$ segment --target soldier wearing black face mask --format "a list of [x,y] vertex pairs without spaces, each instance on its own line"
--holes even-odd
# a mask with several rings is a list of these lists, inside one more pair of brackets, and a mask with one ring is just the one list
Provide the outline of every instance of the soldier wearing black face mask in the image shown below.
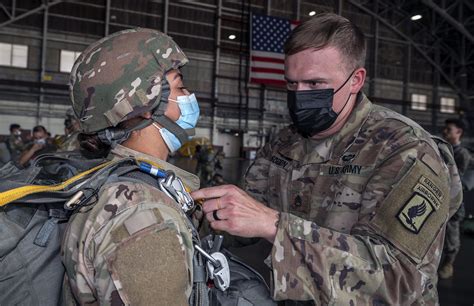
[[[292,120],[299,133],[306,137],[311,137],[318,133],[326,130],[334,124],[340,112],[336,113],[333,109],[333,97],[338,92],[347,84],[355,71],[354,70],[339,88],[334,91],[333,89],[324,89],[302,90],[298,91],[292,90],[288,90],[287,97],[288,108]],[[349,101],[352,95],[349,95],[341,111],[343,110]]]
[[346,18],[333,14],[320,14],[300,24],[291,34],[285,45],[285,74],[288,92],[288,105],[293,125],[281,131],[276,140],[266,144],[246,173],[246,193],[234,186],[213,187],[197,191],[192,194],[195,199],[205,199],[203,207],[212,228],[243,237],[262,237],[273,244],[270,259],[273,284],[273,298],[277,300],[291,300],[288,304],[345,305],[390,305],[437,304],[436,273],[442,248],[446,221],[458,208],[461,200],[461,185],[451,152],[445,142],[438,142],[415,122],[389,109],[374,105],[361,91],[365,81],[365,41],[363,33]]

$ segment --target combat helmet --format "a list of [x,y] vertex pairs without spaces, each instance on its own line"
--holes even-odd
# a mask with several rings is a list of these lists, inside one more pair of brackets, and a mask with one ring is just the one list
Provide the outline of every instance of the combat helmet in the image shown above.
[[[120,31],[106,37],[94,43],[84,50],[74,64],[70,77],[69,90],[74,112],[81,122],[82,132],[90,134],[97,133],[102,141],[113,146],[127,139],[131,131],[143,128],[154,122],[158,123],[174,134],[183,144],[192,132],[185,130],[164,115],[168,101],[170,88],[165,76],[168,71],[182,67],[188,62],[187,57],[175,42],[168,36],[161,32],[151,29],[137,28]],[[135,126],[125,129],[116,128],[119,123],[138,116],[148,111],[152,112],[152,119],[142,121]]]

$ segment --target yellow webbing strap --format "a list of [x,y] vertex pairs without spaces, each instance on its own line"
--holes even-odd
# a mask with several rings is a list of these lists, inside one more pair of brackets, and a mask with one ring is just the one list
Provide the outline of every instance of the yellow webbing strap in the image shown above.
[[62,190],[71,184],[84,177],[113,163],[112,160],[111,162],[107,162],[95,167],[78,174],[62,183],[55,185],[29,185],[16,188],[6,191],[0,193],[0,207],[19,199],[32,194],[44,192],[49,192]]
[[[62,190],[78,180],[107,166],[111,165],[113,163],[117,163],[117,161],[111,161],[102,164],[78,174],[62,183],[55,185],[29,185],[16,188],[2,192],[0,192],[0,207],[29,195],[37,193],[46,192],[50,192]],[[146,162],[158,168],[163,169],[163,167],[157,163],[144,159],[137,159],[137,161],[141,161]],[[188,186],[184,185],[187,192],[192,192]]]

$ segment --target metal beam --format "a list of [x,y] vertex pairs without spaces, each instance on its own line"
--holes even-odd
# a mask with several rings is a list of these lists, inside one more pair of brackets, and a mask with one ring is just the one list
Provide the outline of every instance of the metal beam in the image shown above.
[[168,28],[169,10],[169,0],[164,0],[163,3],[163,12],[164,10],[163,17],[163,33],[168,34]]
[[411,71],[412,66],[411,64],[412,58],[411,60],[412,54],[411,45],[407,45],[406,48],[405,64],[405,68],[403,80],[402,109],[402,113],[403,115],[407,115],[408,109],[408,104],[410,100],[409,83],[410,85]]
[[0,3],[0,7],[3,11],[8,17],[9,18],[10,18],[11,20],[12,16],[8,10],[6,9],[4,5]]
[[443,70],[440,66],[436,64],[434,60],[429,56],[407,35],[403,33],[398,29],[396,28],[385,19],[380,16],[364,6],[354,0],[348,0],[351,4],[359,9],[364,12],[376,18],[383,24],[395,33],[404,39],[412,45],[414,49],[418,51],[428,62],[440,72],[440,74],[450,86],[458,95],[463,96],[467,94],[461,90],[449,77]]
[[0,28],[8,25],[24,18],[34,14],[38,12],[47,8],[51,8],[53,6],[63,2],[63,0],[57,0],[49,3],[45,3],[36,8],[33,9],[26,12],[25,13],[18,16],[10,19],[2,23],[0,23]]
[[40,124],[41,106],[44,101],[44,92],[43,83],[45,78],[46,66],[47,45],[48,25],[48,17],[49,11],[48,0],[44,0],[44,6],[43,21],[42,42],[41,51],[40,72],[39,77],[40,91],[38,99],[37,108],[36,124],[38,125]]
[[[379,33],[379,20],[376,18],[372,16],[373,34],[373,49],[372,51],[373,55],[372,68],[373,72],[371,77],[370,80],[371,80],[369,88],[369,96],[374,96],[375,94],[375,81],[377,77],[378,73],[378,67]],[[373,0],[373,4],[375,13],[379,12],[378,11],[378,0]]]
[[423,3],[434,11],[440,15],[462,34],[472,43],[474,43],[474,36],[460,23],[456,20],[443,9],[438,6],[431,0],[421,0],[422,4]]
[[[439,70],[433,68],[433,79],[432,96],[431,119],[431,132],[436,134],[438,131],[437,123],[438,119],[438,112],[440,112],[441,111],[440,104],[439,89],[440,85],[440,75]],[[435,60],[439,65],[440,57],[439,42],[436,49],[435,47]]]
[[300,20],[301,3],[301,0],[297,0],[295,6],[296,4],[296,9],[295,7],[296,13],[295,15],[296,19],[294,20]]
[[335,0],[337,1],[336,4],[336,12],[338,15],[342,15],[343,5],[343,1],[341,0]]
[[215,11],[216,16],[215,37],[215,41],[214,64],[214,70],[212,82],[212,98],[211,103],[212,111],[211,120],[212,128],[210,136],[211,145],[214,144],[214,135],[217,131],[216,128],[215,119],[217,114],[217,110],[216,108],[219,101],[219,93],[218,80],[217,76],[219,75],[220,67],[220,59],[221,49],[220,45],[221,41],[221,34],[222,16],[223,0],[217,0],[217,5]]
[[15,17],[16,13],[16,0],[12,0],[12,2],[11,7],[12,5],[11,11],[12,9],[11,16],[14,17]]
[[107,36],[109,35],[110,25],[110,14],[111,4],[111,0],[106,0],[106,5],[105,10],[106,8],[105,21],[105,27],[104,31],[105,35],[103,36]]

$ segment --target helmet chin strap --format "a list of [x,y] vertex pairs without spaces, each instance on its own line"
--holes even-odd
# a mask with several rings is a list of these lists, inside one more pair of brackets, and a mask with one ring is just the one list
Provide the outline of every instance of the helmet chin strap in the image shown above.
[[192,129],[184,129],[180,126],[174,121],[165,115],[166,107],[168,103],[170,92],[170,86],[165,77],[162,81],[162,86],[161,101],[158,107],[153,111],[152,120],[157,123],[162,127],[167,129],[170,132],[175,135],[182,144],[189,140],[189,136],[194,136],[196,130]]
[[170,86],[166,78],[163,78],[162,83],[162,90],[159,104],[153,111],[151,119],[144,119],[134,126],[129,128],[123,128],[111,127],[98,132],[99,139],[105,144],[109,145],[113,148],[118,144],[120,144],[126,140],[133,131],[142,129],[150,125],[155,122],[176,136],[181,143],[182,144],[189,140],[189,137],[195,135],[195,129],[184,129],[175,122],[165,115],[168,102],[168,98],[170,93]]

